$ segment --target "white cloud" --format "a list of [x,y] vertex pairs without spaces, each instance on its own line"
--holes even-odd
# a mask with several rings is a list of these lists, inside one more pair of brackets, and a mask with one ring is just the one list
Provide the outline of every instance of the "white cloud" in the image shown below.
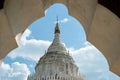
[[24,33],[21,38],[20,45],[25,45],[27,43],[27,39],[26,38],[30,36],[31,32],[29,29],[26,29]]
[[[58,23],[65,23],[69,21],[69,19],[68,18],[64,18],[64,19],[58,21]],[[53,22],[56,23],[57,23],[57,21]]]
[[26,64],[21,63],[17,62],[15,62],[11,64],[11,66],[8,64],[2,63],[0,67],[0,80],[27,80],[27,76],[31,73],[30,72]]
[[48,11],[48,9],[46,9],[45,12],[45,17]]
[[[77,50],[76,50],[72,48],[68,49],[70,50],[70,53],[73,57],[75,61],[80,68],[80,71],[84,72],[90,72],[94,70],[94,71],[98,70],[102,70],[100,69],[105,70],[107,69],[108,71],[108,65],[106,60],[102,54],[93,46],[89,44],[89,45],[84,47]],[[99,63],[103,64],[105,66],[101,68],[100,64]],[[86,70],[87,68],[87,71]]]
[[69,19],[67,18],[62,19],[64,20],[60,20],[61,23],[65,23],[69,21]]
[[39,40],[33,39],[27,40],[26,38],[30,36],[31,33],[29,29],[27,29],[23,35],[21,39],[21,40],[20,44],[18,48],[12,51],[11,50],[11,54],[10,52],[8,56],[10,56],[12,58],[21,57],[26,58],[30,59],[29,58],[33,60],[38,61],[41,56],[45,53],[45,49],[46,51],[48,47],[51,43],[50,41]]

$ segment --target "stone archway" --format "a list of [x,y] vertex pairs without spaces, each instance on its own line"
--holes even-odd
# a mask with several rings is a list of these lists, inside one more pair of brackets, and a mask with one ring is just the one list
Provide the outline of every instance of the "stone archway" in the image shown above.
[[[120,64],[120,47],[119,43],[120,39],[120,31],[119,33],[120,27],[120,18],[116,16],[116,15],[106,8],[99,4],[98,4],[97,0],[91,0],[93,1],[87,0],[75,0],[77,1],[71,0],[35,0],[37,1],[31,0],[5,0],[4,7],[2,6],[0,10],[0,18],[1,16],[0,23],[0,45],[1,43],[0,50],[0,59],[3,59],[8,53],[8,52],[17,47],[16,40],[15,42],[15,37],[20,33],[22,34],[27,27],[28,26],[35,20],[43,16],[44,16],[44,12],[46,8],[55,3],[61,3],[67,6],[70,13],[69,14],[76,18],[80,21],[84,28],[86,32],[87,36],[87,40],[91,42],[93,44],[104,54],[108,61],[110,66],[111,71],[115,72],[116,74],[120,75],[120,68],[119,70]],[[16,39],[18,39],[21,37],[19,36],[20,37]]]

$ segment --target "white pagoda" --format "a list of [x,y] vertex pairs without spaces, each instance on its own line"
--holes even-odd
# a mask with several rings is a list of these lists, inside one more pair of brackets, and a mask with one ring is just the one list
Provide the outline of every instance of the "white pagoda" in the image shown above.
[[52,43],[49,47],[47,51],[39,60],[35,68],[35,73],[33,75],[29,75],[27,79],[28,80],[85,80],[84,76],[81,76],[78,71],[78,68],[73,59],[69,54],[69,53],[66,49],[65,47],[60,40],[60,30],[58,25],[58,21],[57,21],[55,29],[55,33],[53,34],[55,34],[54,39]]

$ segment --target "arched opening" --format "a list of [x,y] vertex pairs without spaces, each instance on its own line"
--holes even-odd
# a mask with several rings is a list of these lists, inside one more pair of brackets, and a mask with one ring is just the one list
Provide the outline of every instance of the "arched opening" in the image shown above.
[[[39,52],[40,51],[46,50],[48,46],[51,42],[53,38],[54,26],[55,26],[56,16],[59,16],[59,25],[62,32],[61,35],[61,39],[66,45],[69,50],[70,48],[70,52],[71,54],[74,58],[79,66],[80,70],[81,71],[85,74],[87,78],[91,78],[94,79],[101,75],[103,76],[99,79],[106,79],[106,77],[102,74],[104,74],[103,71],[107,72],[108,71],[109,73],[109,68],[107,62],[102,54],[97,50],[88,42],[86,42],[86,38],[84,29],[83,29],[78,21],[74,18],[68,15],[68,11],[64,8],[62,9],[66,10],[67,13],[64,13],[64,11],[60,13],[57,12],[61,11],[60,7],[59,9],[60,10],[55,12],[53,8],[55,8],[59,6],[57,5],[61,6],[61,4],[56,4],[54,5],[47,10],[46,9],[45,17],[41,18],[41,19],[36,21],[27,29],[23,35],[23,36],[20,43],[21,46],[19,46],[20,50],[18,49],[15,51],[27,51],[23,53],[20,53],[22,52],[16,54],[12,52],[12,53],[8,55],[11,56],[13,58],[21,57],[31,59],[37,61],[42,54],[44,52]],[[27,49],[29,48],[29,51],[24,49],[28,48]],[[50,10],[52,7],[53,11],[50,11]],[[92,76],[91,73],[92,73],[94,77],[90,77]],[[95,50],[97,52],[95,52],[91,50]],[[92,68],[92,70],[87,70],[91,68]],[[83,64],[84,65],[80,65],[82,62]],[[94,68],[91,67],[95,66],[97,66]],[[99,71],[94,71],[95,69],[97,70]],[[91,52],[88,51],[86,50],[90,50]],[[101,64],[103,65],[105,66],[101,66]],[[97,75],[94,74],[98,73]],[[66,7],[63,5],[62,5],[62,6]],[[108,76],[108,75],[109,74],[105,75]],[[45,36],[40,36],[43,35]],[[37,52],[34,51],[39,51]],[[82,50],[82,55],[81,53]],[[80,59],[82,58],[83,60]],[[83,63],[85,63],[86,61],[86,64]],[[96,77],[94,76],[98,76]],[[49,15],[50,14],[52,15]],[[74,25],[76,26],[73,26]],[[77,27],[78,26],[80,27]],[[92,53],[93,52],[95,53]],[[33,54],[34,53],[34,56]],[[97,59],[98,58],[100,59]],[[87,67],[84,67],[85,66]],[[87,68],[88,67],[90,68]],[[87,71],[89,72],[86,72]]]

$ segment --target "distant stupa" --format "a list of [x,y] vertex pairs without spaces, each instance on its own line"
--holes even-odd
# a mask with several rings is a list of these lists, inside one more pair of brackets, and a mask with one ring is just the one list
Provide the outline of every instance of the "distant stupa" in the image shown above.
[[81,76],[78,72],[78,68],[75,63],[73,59],[69,54],[69,53],[66,49],[64,45],[61,43],[60,38],[60,30],[58,24],[58,18],[57,21],[54,34],[55,34],[54,39],[52,43],[49,47],[47,51],[39,60],[35,68],[35,73],[33,75],[29,75],[27,79],[28,80],[85,80],[84,76]]

